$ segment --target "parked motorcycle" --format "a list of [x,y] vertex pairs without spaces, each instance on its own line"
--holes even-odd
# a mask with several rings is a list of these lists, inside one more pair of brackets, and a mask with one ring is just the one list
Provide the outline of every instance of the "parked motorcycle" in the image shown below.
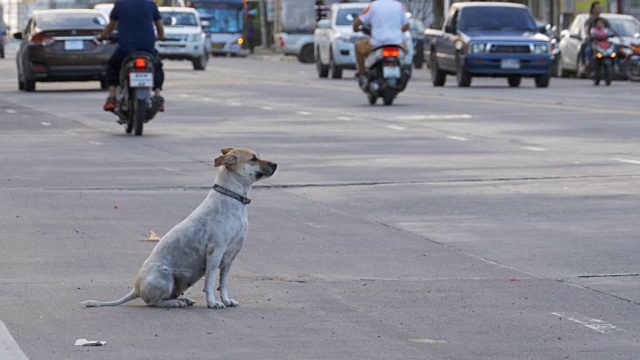
[[368,70],[368,75],[367,82],[361,85],[361,89],[367,94],[368,100],[371,105],[375,104],[378,98],[382,98],[385,105],[391,105],[398,93],[403,92],[411,76],[411,65],[406,66],[404,61],[405,53],[403,49],[397,45],[384,45],[371,51],[365,60],[365,65]]
[[616,51],[616,46],[606,38],[594,38],[593,45],[592,43],[594,57],[593,59],[595,72],[594,79],[594,84],[598,85],[603,78],[608,87],[611,83],[613,75],[615,62],[617,54]]

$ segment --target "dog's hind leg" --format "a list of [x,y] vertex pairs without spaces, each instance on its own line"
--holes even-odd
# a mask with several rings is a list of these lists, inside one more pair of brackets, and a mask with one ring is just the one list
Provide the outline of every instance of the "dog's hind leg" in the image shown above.
[[167,308],[182,308],[186,307],[191,306],[195,303],[191,300],[186,298],[180,298],[176,299],[173,299],[163,300],[151,306],[153,306]]

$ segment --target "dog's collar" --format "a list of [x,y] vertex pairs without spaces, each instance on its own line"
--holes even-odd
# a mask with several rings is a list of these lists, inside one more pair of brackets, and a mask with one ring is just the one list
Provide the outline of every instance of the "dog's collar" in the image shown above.
[[230,190],[216,184],[214,184],[213,189],[214,190],[222,194],[232,198],[240,202],[245,205],[247,205],[251,203],[251,199],[236,193]]

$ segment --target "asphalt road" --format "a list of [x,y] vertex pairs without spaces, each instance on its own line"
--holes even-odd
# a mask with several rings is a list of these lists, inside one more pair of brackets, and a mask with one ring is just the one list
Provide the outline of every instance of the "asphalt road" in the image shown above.
[[[609,87],[595,87],[588,80],[552,79],[549,89],[537,89],[529,78],[517,89],[508,88],[505,79],[474,79],[471,89],[456,88],[452,76],[444,88],[432,88],[427,70],[416,71],[408,88],[391,107],[369,105],[348,70],[343,80],[318,79],[314,67],[275,55],[244,58],[212,58],[205,73],[193,71],[188,63],[166,62],[166,112],[146,125],[144,137],[127,136],[113,115],[100,111],[106,94],[97,83],[37,83],[37,93],[18,92],[13,58],[0,60],[0,359],[505,359],[638,359],[640,348],[640,241],[640,164],[638,95],[640,84],[616,81]],[[213,158],[228,146],[250,147],[279,165],[276,175],[253,188],[248,242],[234,265],[230,293],[242,306],[223,310],[207,309],[200,281],[186,294],[197,301],[193,308],[166,310],[146,307],[140,299],[119,307],[84,309],[80,302],[87,299],[113,300],[130,291],[135,273],[155,244],[140,240],[152,231],[162,235],[189,214],[207,194],[214,180]],[[79,338],[108,341],[101,347],[73,346]]]

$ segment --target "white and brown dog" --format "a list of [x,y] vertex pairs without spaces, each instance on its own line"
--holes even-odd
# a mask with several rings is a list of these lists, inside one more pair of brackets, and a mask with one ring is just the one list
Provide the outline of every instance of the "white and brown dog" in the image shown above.
[[[184,307],[194,305],[194,300],[178,297],[205,275],[204,289],[208,308],[236,307],[238,303],[228,297],[228,289],[230,266],[243,245],[248,228],[248,219],[246,206],[250,201],[247,197],[253,183],[273,175],[277,167],[275,163],[260,159],[253,150],[238,148],[228,148],[221,151],[223,155],[215,159],[215,167],[219,167],[214,186],[205,199],[187,218],[172,228],[160,241],[143,264],[136,277],[134,289],[122,299],[108,302],[101,302],[90,300],[82,302],[86,307],[112,306],[119,305],[140,297],[150,306],[167,307]],[[214,294],[218,268],[220,272],[219,290],[221,301],[217,301]]]

